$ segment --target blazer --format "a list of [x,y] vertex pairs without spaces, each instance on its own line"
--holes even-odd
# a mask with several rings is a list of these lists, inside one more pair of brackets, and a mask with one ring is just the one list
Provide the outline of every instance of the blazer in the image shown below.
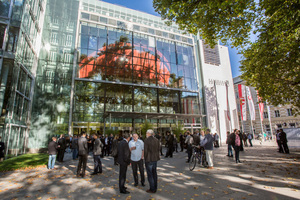
[[159,157],[160,149],[160,145],[158,139],[152,136],[149,136],[149,137],[145,139],[144,144],[144,156],[145,162],[155,162],[159,160],[160,160],[160,155]]
[[51,141],[48,146],[48,154],[51,155],[56,155],[57,154],[58,144],[56,142],[52,141]]
[[118,155],[118,163],[121,165],[129,165],[130,163],[131,152],[130,151],[128,142],[124,140],[123,140],[119,142],[118,147],[118,151],[117,149]]
[[101,153],[103,145],[99,138],[98,138],[94,140],[93,150],[93,154],[96,155],[101,155]]
[[88,150],[87,139],[85,137],[81,137],[79,138],[78,139],[78,155],[88,155]]
[[66,139],[64,138],[59,138],[58,141],[58,145],[60,145],[59,149],[66,149]]

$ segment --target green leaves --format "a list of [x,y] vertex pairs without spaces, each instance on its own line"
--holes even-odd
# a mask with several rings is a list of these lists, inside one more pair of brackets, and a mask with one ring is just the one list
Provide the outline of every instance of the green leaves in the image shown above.
[[[300,4],[298,0],[262,0],[258,1],[252,0],[246,0],[242,1],[234,0],[189,0],[185,1],[171,0],[154,0],[153,3],[155,9],[163,18],[176,23],[181,28],[193,34],[200,33],[201,37],[209,44],[213,47],[219,39],[223,44],[228,44],[229,40],[231,46],[240,48],[240,52],[244,56],[241,65],[242,78],[250,85],[256,88],[263,99],[274,105],[285,104],[293,104],[294,110],[299,112],[300,106],[300,49]],[[252,31],[259,38],[251,43],[249,37]]]

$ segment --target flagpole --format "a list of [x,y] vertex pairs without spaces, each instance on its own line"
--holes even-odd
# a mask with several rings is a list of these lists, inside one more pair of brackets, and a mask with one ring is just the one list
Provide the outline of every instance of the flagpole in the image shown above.
[[271,133],[272,141],[273,139],[273,134],[272,127],[271,118],[270,114],[271,114],[270,112],[270,108],[267,102],[266,102],[268,113],[269,124]]

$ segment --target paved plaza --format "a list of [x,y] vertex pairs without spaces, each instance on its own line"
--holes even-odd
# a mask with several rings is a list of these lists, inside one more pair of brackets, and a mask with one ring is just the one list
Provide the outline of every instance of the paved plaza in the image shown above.
[[56,165],[56,170],[49,170],[45,167],[34,169],[13,171],[0,174],[0,195],[2,200],[11,199],[82,199],[86,200],[91,199],[135,199],[140,200],[147,199],[181,199],[185,200],[198,199],[273,199],[275,200],[300,199],[300,149],[291,149],[291,154],[278,154],[275,142],[266,142],[261,146],[258,141],[254,141],[254,147],[246,147],[244,152],[241,152],[240,156],[242,163],[237,165],[233,159],[226,156],[227,152],[227,144],[214,150],[214,169],[210,170],[196,166],[195,171],[190,171],[186,162],[186,152],[179,152],[174,154],[173,158],[166,158],[162,157],[158,164],[158,190],[156,194],[149,194],[145,192],[149,187],[148,180],[145,187],[139,186],[135,188],[130,165],[127,172],[127,186],[130,193],[129,195],[120,194],[118,188],[118,166],[113,166],[113,157],[106,157],[102,159],[103,169],[103,174],[92,176],[88,175],[92,172],[93,166],[93,161],[90,155],[87,170],[87,176],[84,178],[76,178],[76,173],[77,161],[70,160],[70,154],[66,155],[66,161],[59,165]]

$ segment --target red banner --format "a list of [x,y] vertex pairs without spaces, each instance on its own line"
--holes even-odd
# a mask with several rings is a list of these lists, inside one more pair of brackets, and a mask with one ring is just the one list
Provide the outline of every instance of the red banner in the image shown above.
[[247,120],[246,117],[247,119],[246,110],[246,102],[245,87],[244,85],[238,84],[238,91],[240,103],[241,117],[242,121],[246,121]]

